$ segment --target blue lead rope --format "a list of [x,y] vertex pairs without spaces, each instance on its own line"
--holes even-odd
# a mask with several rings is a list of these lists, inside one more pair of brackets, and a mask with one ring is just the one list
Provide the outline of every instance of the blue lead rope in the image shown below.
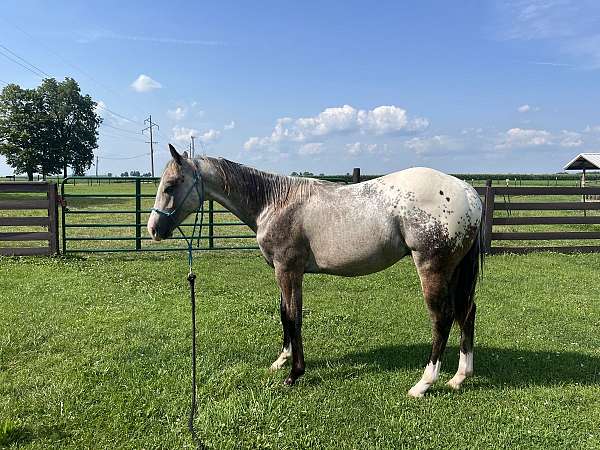
[[[195,187],[198,197],[199,205],[196,211],[193,229],[191,237],[188,239],[180,226],[176,227],[179,231],[187,244],[189,273],[187,277],[190,287],[191,317],[192,333],[192,377],[191,404],[188,423],[188,428],[198,449],[207,449],[202,440],[198,436],[194,427],[194,420],[197,412],[196,369],[196,323],[195,314],[196,310],[195,303],[195,282],[196,276],[193,271],[193,245],[196,233],[198,228],[197,243],[199,249],[202,231],[204,211],[204,185],[200,175],[195,170],[194,175],[194,183],[187,192],[179,206],[169,212],[153,207],[152,210],[172,220],[179,207],[184,204],[190,193]],[[200,215],[200,221],[197,220]]]

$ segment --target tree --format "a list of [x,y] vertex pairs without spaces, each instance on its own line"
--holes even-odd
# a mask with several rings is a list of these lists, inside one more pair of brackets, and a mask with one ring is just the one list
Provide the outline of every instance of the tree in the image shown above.
[[130,176],[135,177],[140,177],[140,172],[136,170],[132,170],[134,171],[130,171]]
[[67,174],[67,168],[71,166],[75,175],[81,175],[91,166],[94,156],[93,151],[97,148],[98,128],[102,120],[95,112],[96,104],[89,95],[82,95],[79,86],[73,78],[67,78],[62,82],[57,82],[54,78],[44,79],[41,85],[37,88],[37,92],[44,104],[53,133],[52,152],[54,167],[52,167],[54,173],[61,169],[65,178]]
[[15,84],[9,84],[2,91],[0,95],[0,154],[6,157],[7,163],[14,168],[16,173],[26,173],[29,181],[33,181],[33,172],[39,172],[42,161],[42,153],[38,147],[39,129],[36,125],[40,121],[39,112],[39,104],[36,100],[35,90],[23,89]]
[[129,177],[129,173],[126,171],[122,173],[121,172],[121,177]]
[[28,179],[32,181],[34,171],[44,175],[63,172],[63,176],[67,177],[67,167],[72,167],[75,175],[81,175],[90,167],[93,159],[93,151],[97,146],[98,128],[102,120],[95,112],[96,104],[89,95],[81,95],[79,87],[74,79],[66,78],[62,83],[50,78],[44,80],[37,89],[23,89],[14,84],[6,86],[0,95],[0,154],[5,156],[9,165],[13,167],[16,173],[27,173]]

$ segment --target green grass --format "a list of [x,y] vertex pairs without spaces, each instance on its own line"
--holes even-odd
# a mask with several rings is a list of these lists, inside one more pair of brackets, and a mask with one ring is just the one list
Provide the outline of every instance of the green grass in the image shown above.
[[[272,271],[257,253],[202,254],[196,261],[198,284],[199,415],[196,424],[200,434],[212,448],[407,448],[526,448],[600,448],[600,284],[598,278],[600,255],[562,255],[496,256],[486,259],[485,277],[478,290],[478,321],[476,330],[475,377],[465,382],[462,392],[452,392],[443,385],[457,368],[457,333],[454,329],[443,363],[440,383],[423,399],[407,398],[406,391],[419,379],[429,351],[430,329],[414,267],[408,258],[382,273],[351,279],[314,275],[305,277],[304,337],[307,373],[292,389],[281,386],[286,371],[270,374],[266,369],[278,354],[281,339],[277,290]],[[185,258],[172,255],[0,259],[0,446],[31,448],[194,448],[186,428],[189,401],[189,310]]]

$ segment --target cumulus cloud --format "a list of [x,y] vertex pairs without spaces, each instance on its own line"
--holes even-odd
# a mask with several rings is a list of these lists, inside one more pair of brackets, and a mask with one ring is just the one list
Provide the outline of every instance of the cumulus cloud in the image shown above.
[[349,143],[345,146],[347,153],[353,156],[359,155],[367,153],[372,154],[376,152],[378,148],[378,144],[366,144],[359,142],[355,142],[353,143]]
[[298,154],[303,156],[320,154],[323,150],[324,146],[324,144],[319,142],[314,142],[316,143],[308,143],[301,146],[298,151]]
[[562,130],[559,139],[559,145],[563,147],[578,147],[584,144],[584,142],[580,133],[564,130]]
[[234,129],[236,125],[235,121],[231,121],[230,123],[224,125],[223,129],[226,131],[228,131]]
[[531,147],[545,145],[552,143],[551,137],[551,133],[545,130],[512,128],[505,132],[501,138],[501,142],[496,145],[496,148],[500,149],[504,148],[527,147]]
[[[462,141],[447,135],[433,135],[435,136],[418,137],[414,137],[404,142],[404,146],[408,149],[413,151],[419,155],[423,155],[433,153],[443,153],[458,150],[463,148],[464,144]],[[463,138],[464,140],[464,136],[469,133],[462,133]]]
[[552,133],[546,130],[532,129],[512,128],[501,134],[499,141],[494,148],[499,149],[527,148],[545,146],[556,146],[568,148],[574,147],[578,147],[584,144],[581,133],[565,130],[563,130],[559,133]]
[[186,141],[184,142],[190,141],[192,136],[198,136],[199,132],[198,130],[192,128],[188,128],[181,126],[175,126],[172,130],[172,136],[174,140],[179,141]]
[[215,142],[219,140],[221,136],[221,132],[218,130],[213,129],[209,129],[198,137],[198,138],[201,142],[205,144],[209,144]]
[[172,119],[176,121],[180,121],[185,117],[187,113],[187,109],[185,107],[179,106],[173,110],[169,110],[167,111],[167,115]]
[[430,125],[427,119],[418,117],[414,118],[409,117],[406,110],[396,106],[379,106],[371,110],[357,109],[347,104],[341,107],[327,108],[315,116],[294,119],[289,117],[278,118],[270,136],[249,138],[243,146],[247,150],[275,147],[280,144],[289,142],[302,143],[329,138],[338,135],[355,133],[378,136],[392,134],[408,134],[424,130]]
[[144,74],[140,74],[136,80],[131,84],[132,89],[139,93],[143,93],[162,88],[161,83]]

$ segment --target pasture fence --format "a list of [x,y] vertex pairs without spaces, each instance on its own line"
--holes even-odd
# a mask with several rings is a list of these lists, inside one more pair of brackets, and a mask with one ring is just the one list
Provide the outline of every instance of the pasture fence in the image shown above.
[[[600,195],[600,187],[511,187],[493,186],[489,180],[486,186],[475,188],[484,200],[484,251],[489,254],[510,253],[527,253],[543,251],[550,251],[564,253],[583,253],[600,252],[600,226],[600,203],[587,201],[587,197]],[[555,231],[557,225],[566,225],[577,230]],[[536,245],[536,242],[546,241],[551,245]],[[525,231],[513,231],[515,227],[519,228],[528,227]],[[586,242],[595,241],[592,245],[579,243]],[[539,228],[552,227],[551,231]],[[537,201],[541,195],[544,201]],[[551,196],[551,201],[544,200]],[[541,210],[546,215],[539,215]]]
[[[0,193],[4,194],[0,202],[0,210],[8,211],[8,215],[1,215],[0,220],[0,227],[11,227],[6,231],[0,232],[0,241],[18,243],[8,247],[0,247],[0,255],[14,256],[37,255],[52,255],[58,253],[58,212],[57,187],[55,183],[41,182],[9,182],[0,184]],[[33,246],[32,242],[38,242],[45,241],[47,245],[41,246]],[[24,231],[15,231],[15,227],[22,230],[26,227]],[[45,212],[40,216],[40,210]],[[35,211],[35,216],[31,215]]]

